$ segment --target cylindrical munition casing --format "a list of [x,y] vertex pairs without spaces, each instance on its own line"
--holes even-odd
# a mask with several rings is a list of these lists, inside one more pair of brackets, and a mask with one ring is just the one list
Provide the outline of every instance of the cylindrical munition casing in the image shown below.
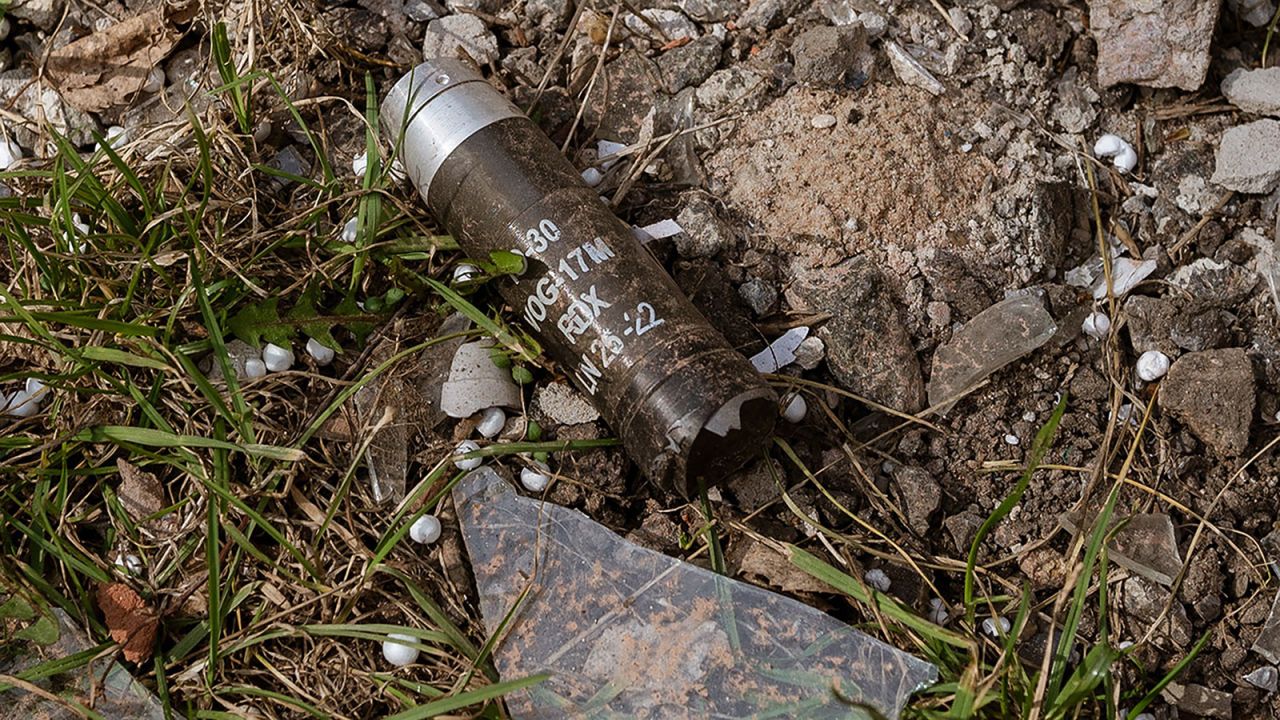
[[648,477],[660,485],[687,496],[696,489],[699,476],[711,484],[751,456],[761,454],[776,419],[776,397],[753,367],[706,322],[660,265],[581,177],[548,138],[473,68],[458,61],[438,59],[418,66],[395,85],[382,105],[382,128],[429,208],[471,257],[486,259],[495,251],[513,251],[527,258],[525,273],[502,281],[498,289],[566,373],[589,398]]

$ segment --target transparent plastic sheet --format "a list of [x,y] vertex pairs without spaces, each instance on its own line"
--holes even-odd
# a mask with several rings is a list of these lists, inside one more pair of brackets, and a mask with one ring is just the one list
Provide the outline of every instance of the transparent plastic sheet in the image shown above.
[[491,634],[507,623],[493,657],[505,680],[546,672],[552,676],[534,687],[506,697],[512,716],[521,720],[575,717],[608,718],[846,718],[897,717],[911,693],[936,680],[936,667],[857,631],[805,604],[632,544],[577,511],[521,496],[490,467],[468,474],[454,489],[453,496],[476,578],[485,626]]

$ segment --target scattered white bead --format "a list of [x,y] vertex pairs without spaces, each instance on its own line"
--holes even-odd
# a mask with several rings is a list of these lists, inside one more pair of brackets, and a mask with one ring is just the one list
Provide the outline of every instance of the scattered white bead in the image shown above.
[[244,374],[247,379],[255,379],[263,377],[267,374],[267,366],[261,359],[255,358],[250,358],[244,362]]
[[1136,166],[1138,158],[1135,149],[1126,141],[1115,134],[1106,134],[1099,138],[1094,147],[1094,155],[1100,158],[1113,158],[1113,164],[1123,172],[1129,172]]
[[150,71],[142,88],[143,92],[155,94],[164,88],[165,74],[162,68],[158,66]]
[[1123,640],[1118,643],[1116,647],[1119,651],[1124,651],[1134,646],[1134,642],[1129,640]]
[[363,178],[367,170],[368,161],[367,154],[363,152],[353,158],[352,165],[353,172],[357,178]]
[[357,238],[358,218],[352,218],[345,223],[341,232],[341,240],[346,243],[350,244],[355,242]]
[[114,563],[115,565],[131,575],[142,575],[144,568],[142,561],[138,556],[130,554],[123,554],[118,556]]
[[[84,222],[79,213],[73,213],[72,218],[72,225],[78,235],[84,236],[90,234],[91,230],[87,223]],[[83,246],[81,246],[81,250],[83,250]]]
[[404,666],[415,662],[419,655],[419,649],[403,643],[410,643],[419,642],[413,636],[397,633],[390,633],[383,642],[382,649],[384,659],[389,663],[398,667]]
[[1147,713],[1143,712],[1145,713],[1141,713],[1134,718],[1134,720],[1156,720],[1154,713]]
[[833,127],[837,124],[837,119],[834,115],[826,114],[817,114],[811,120],[811,126],[816,129],[827,129]]
[[[107,129],[104,139],[109,146],[114,149],[121,147],[128,142],[126,129],[120,126],[112,126]],[[99,148],[102,146],[99,143]]]
[[1011,446],[1016,446],[1020,444],[1020,439],[1016,435],[1010,434],[1006,434],[1004,437],[1004,442]]
[[1093,312],[1083,320],[1081,328],[1085,334],[1095,339],[1100,340],[1107,336],[1111,327],[1111,322],[1108,316],[1101,312]]
[[782,417],[788,422],[795,424],[802,422],[807,414],[808,409],[807,402],[802,393],[796,392],[787,397],[783,397],[784,408],[782,412]]
[[535,463],[536,467],[526,467],[522,469],[520,477],[521,483],[525,489],[531,492],[539,493],[545,490],[550,482],[549,469],[541,463]]
[[313,338],[309,338],[306,344],[305,348],[307,352],[316,362],[320,366],[326,366],[332,362],[335,356],[335,351]]
[[17,143],[9,139],[0,139],[0,172],[6,171],[15,163],[24,157],[22,149]]
[[264,348],[262,354],[262,359],[268,371],[273,372],[278,372],[290,369],[295,364],[295,357],[291,349],[279,346],[269,342]]
[[27,418],[32,416],[39,412],[39,400],[30,393],[25,390],[19,390],[14,393],[9,400],[8,407],[6,413],[11,416],[21,418]]
[[479,445],[472,441],[466,440],[459,444],[455,449],[454,454],[455,458],[454,463],[457,468],[464,471],[470,471],[475,469],[483,463],[483,458],[478,457],[468,459],[460,457],[479,449]]
[[874,568],[865,572],[864,580],[867,585],[881,592],[888,592],[891,586],[891,580],[883,570],[878,568]]
[[441,524],[438,518],[434,515],[426,514],[418,518],[410,527],[409,534],[412,540],[421,544],[429,544],[433,543],[440,538],[442,530]]
[[460,263],[455,269],[453,275],[453,283],[464,283],[469,282],[481,276],[482,272],[478,267],[467,263]]
[[1011,622],[1006,618],[1002,616],[984,619],[981,624],[982,632],[994,638],[1008,634],[1011,628]]
[[1035,422],[1036,419],[1036,415],[1034,411],[1028,410],[1022,415],[1022,419],[1027,422]]
[[1136,371],[1139,378],[1146,382],[1152,382],[1164,376],[1169,371],[1171,360],[1163,353],[1156,350],[1149,350],[1140,356],[1136,364]]
[[942,599],[934,597],[930,601],[930,608],[927,615],[927,619],[938,625],[944,625],[950,619],[945,604]]
[[500,407],[492,407],[483,411],[481,418],[476,426],[476,430],[485,438],[492,438],[498,435],[502,430],[506,422],[506,414]]
[[48,389],[45,383],[39,379],[34,377],[28,377],[25,382],[25,390],[32,398],[37,399]]
[[590,187],[597,187],[602,183],[604,176],[599,170],[593,167],[587,167],[581,174],[583,181]]

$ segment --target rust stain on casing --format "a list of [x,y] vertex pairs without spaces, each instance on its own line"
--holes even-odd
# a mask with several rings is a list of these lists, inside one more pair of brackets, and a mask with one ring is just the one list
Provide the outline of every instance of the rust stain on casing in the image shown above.
[[761,451],[774,427],[777,397],[744,357],[732,349],[691,304],[658,262],[635,239],[629,227],[616,217],[543,133],[471,67],[453,60],[434,60],[417,67],[398,82],[382,104],[382,126],[427,205],[470,257],[486,258],[494,251],[516,251],[528,260],[525,273],[500,282],[499,291],[622,440],[629,455],[656,484],[689,497],[701,476],[710,484]]

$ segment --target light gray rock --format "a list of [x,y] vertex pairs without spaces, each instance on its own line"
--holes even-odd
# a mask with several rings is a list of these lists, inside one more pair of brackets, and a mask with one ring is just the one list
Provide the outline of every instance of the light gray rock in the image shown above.
[[1197,90],[1204,82],[1210,59],[1209,52],[1221,4],[1220,0],[1090,0],[1090,27],[1098,46],[1097,61],[1098,82],[1106,88],[1124,82],[1154,87],[1176,87],[1189,91]]
[[8,123],[19,145],[33,149],[38,156],[45,145],[48,134],[40,129],[46,125],[58,133],[67,137],[73,145],[82,146],[93,143],[93,133],[101,129],[92,116],[65,103],[59,93],[52,86],[40,81],[33,81],[29,71],[15,70],[0,79],[0,105],[25,118],[29,122],[22,124]]
[[1242,20],[1255,27],[1263,27],[1268,24],[1276,9],[1275,4],[1269,0],[1227,0],[1227,6],[1233,10]]
[[795,14],[807,4],[804,0],[752,0],[746,11],[742,13],[737,22],[738,27],[766,30],[777,27],[785,22],[790,17]]
[[739,294],[757,316],[762,316],[770,312],[778,300],[778,290],[767,282],[759,278],[751,278],[739,287]]
[[896,76],[905,84],[922,88],[934,95],[941,95],[946,91],[946,87],[929,72],[917,59],[895,42],[886,40],[884,47]]
[[424,60],[439,57],[458,58],[460,50],[480,64],[485,64],[496,60],[499,55],[496,37],[487,29],[483,21],[474,15],[466,14],[459,14],[436,19],[429,23],[424,37],[423,50]]
[[676,219],[683,231],[672,237],[680,256],[690,258],[699,258],[712,257],[733,246],[736,240],[731,228],[719,217],[712,203],[700,194],[692,194],[687,203],[678,214]]
[[623,22],[632,33],[663,43],[683,38],[696,38],[700,34],[696,25],[679,11],[665,9],[649,9],[641,11],[642,17],[629,13]]
[[1280,66],[1260,69],[1248,70],[1241,68],[1230,73],[1221,83],[1221,91],[1228,101],[1241,109],[1254,114],[1280,116]]
[[875,61],[867,43],[866,33],[860,25],[850,25],[841,27],[819,26],[804,32],[792,43],[791,50],[797,80],[818,87],[837,89],[861,87],[868,81]]
[[576,425],[595,421],[600,417],[599,412],[576,390],[564,383],[553,382],[539,388],[535,393],[532,405],[541,419],[560,425]]
[[6,15],[28,22],[40,29],[47,32],[52,31],[62,16],[66,4],[66,0],[14,0],[6,10]]
[[1267,194],[1280,185],[1280,121],[1265,119],[1228,129],[1224,134],[1217,152],[1215,171],[1210,181],[1231,190],[1248,194]]
[[1256,387],[1251,363],[1244,349],[1230,348],[1190,353],[1175,361],[1162,383],[1159,395],[1159,406],[1183,423],[1207,445],[1222,456],[1231,457],[1239,456],[1247,449],[1256,398]]

